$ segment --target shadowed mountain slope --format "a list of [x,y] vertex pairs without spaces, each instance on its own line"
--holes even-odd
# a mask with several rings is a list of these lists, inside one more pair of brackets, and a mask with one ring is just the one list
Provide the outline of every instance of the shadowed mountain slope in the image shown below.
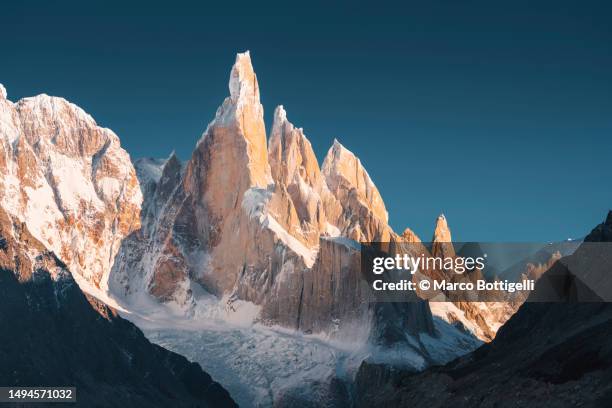
[[236,405],[227,392],[196,364],[181,356],[149,342],[137,327],[118,316],[115,311],[96,300],[83,294],[62,262],[30,234],[25,225],[15,221],[0,209],[0,328],[0,383],[4,386],[76,386],[78,407],[232,407]]
[[[533,407],[540,406],[557,407],[580,406],[595,407],[610,406],[612,401],[612,344],[609,339],[612,328],[612,304],[598,301],[580,275],[590,278],[595,271],[600,274],[604,284],[612,278],[610,264],[602,265],[600,261],[609,257],[608,245],[588,246],[594,242],[612,242],[612,211],[605,222],[596,227],[585,239],[585,243],[574,254],[555,263],[537,284],[531,302],[525,303],[519,310],[499,331],[494,341],[447,365],[416,374],[381,365],[362,364],[357,379],[360,406],[461,407]],[[551,280],[558,286],[559,303],[532,302],[551,288]],[[572,270],[572,266],[586,259],[591,264],[580,263],[584,271]],[[594,254],[593,247],[605,252]]]

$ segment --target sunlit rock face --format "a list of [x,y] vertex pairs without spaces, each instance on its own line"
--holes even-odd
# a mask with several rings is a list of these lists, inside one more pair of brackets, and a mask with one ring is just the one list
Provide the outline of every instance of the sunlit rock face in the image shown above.
[[322,170],[329,189],[343,206],[343,211],[339,223],[344,235],[357,241],[367,242],[372,241],[387,242],[391,240],[392,232],[388,225],[388,214],[381,196],[359,159],[335,139],[333,145],[329,150],[323,162]]
[[118,138],[111,130],[101,127],[83,110],[61,98],[42,95],[22,99],[15,103],[7,100],[5,88],[0,86],[0,204],[9,214],[25,223],[32,235],[53,252],[79,277],[83,277],[88,284],[101,289],[106,289],[110,269],[123,238],[140,227],[140,209],[142,198],[138,180],[128,154],[122,149]]
[[442,214],[437,218],[432,241],[432,254],[433,256],[445,258],[446,257],[455,257],[455,251],[452,244],[452,239],[450,230],[447,223],[446,217]]
[[263,192],[273,185],[267,154],[263,109],[259,100],[259,88],[248,52],[237,55],[235,64],[231,71],[229,84],[230,96],[224,101],[198,143],[191,159],[187,164],[182,187],[190,207],[187,211],[193,215],[195,237],[199,244],[198,251],[210,255],[210,264],[197,266],[190,274],[218,295],[232,289],[245,259],[257,258],[257,244],[249,241],[250,235],[245,233],[250,227],[251,221],[249,215],[242,209],[246,191],[251,189]]
[[297,223],[291,222],[288,230],[296,233],[306,245],[317,245],[320,235],[338,235],[338,220],[342,210],[341,206],[336,197],[331,194],[319,167],[318,162],[311,145],[301,128],[296,128],[288,119],[283,106],[278,106],[275,111],[269,145],[269,157],[273,178],[280,191],[286,191],[290,205],[295,211],[297,218]]
[[[387,224],[388,217],[382,198],[360,161],[337,141],[330,149],[322,169],[304,132],[289,121],[287,112],[281,105],[275,109],[269,142],[266,137],[257,79],[248,53],[238,54],[230,74],[229,93],[197,145],[189,161],[183,165],[166,161],[144,160],[136,164],[145,196],[143,211],[143,229],[126,240],[113,270],[112,289],[128,298],[139,292],[150,294],[163,302],[175,302],[187,310],[197,305],[196,291],[204,290],[227,300],[229,309],[238,301],[251,302],[256,308],[259,321],[311,332],[338,332],[359,326],[367,339],[372,315],[369,294],[360,289],[359,240],[401,240]],[[432,320],[427,307],[418,309],[425,317],[414,321]]]
[[240,202],[245,191],[253,187],[265,189],[272,181],[267,155],[265,125],[263,119],[263,108],[259,101],[259,89],[256,76],[253,70],[249,54],[245,53],[237,56],[235,64],[231,71],[229,85],[230,95],[218,109],[215,118],[209,125],[197,146],[187,166],[184,187],[186,192],[207,207],[209,220],[222,223],[229,213],[240,207]]

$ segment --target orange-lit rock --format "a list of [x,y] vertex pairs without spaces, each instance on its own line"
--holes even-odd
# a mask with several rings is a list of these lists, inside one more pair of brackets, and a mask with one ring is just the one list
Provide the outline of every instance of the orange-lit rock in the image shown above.
[[44,94],[11,103],[3,92],[0,101],[0,143],[2,150],[0,157],[0,204],[9,214],[25,223],[32,235],[61,258],[75,274],[82,276],[92,285],[105,289],[109,273],[122,239],[133,231],[139,228],[140,210],[142,199],[139,184],[128,154],[122,149],[118,138],[111,130],[101,127],[83,110],[61,98],[51,97]]

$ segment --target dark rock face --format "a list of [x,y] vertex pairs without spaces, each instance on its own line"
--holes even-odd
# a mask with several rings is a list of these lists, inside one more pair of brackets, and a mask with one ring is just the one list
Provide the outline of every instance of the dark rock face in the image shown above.
[[[576,280],[572,270],[559,261],[542,277],[555,276],[558,281],[565,279],[563,302],[549,303],[525,303],[500,331],[494,341],[443,367],[434,368],[418,374],[395,369],[388,366],[372,366],[364,362],[357,376],[357,400],[359,406],[462,407],[533,407],[540,406],[559,407],[578,406],[597,407],[612,406],[612,343],[609,338],[612,331],[612,304],[601,302],[576,302],[576,292],[584,289],[572,284]],[[612,242],[612,215],[608,214],[607,221],[597,227],[585,238],[585,242]],[[570,266],[585,248],[580,247],[573,256],[565,258]],[[540,287],[547,287],[544,280],[531,295],[538,297]]]
[[[296,267],[284,278],[283,285],[275,285],[272,289],[271,295],[263,310],[263,318],[308,333],[344,331],[351,334],[346,336],[364,336],[376,344],[389,345],[406,342],[408,336],[423,333],[435,336],[432,317],[426,302],[418,301],[403,303],[375,303],[372,293],[362,275],[359,249],[343,244],[341,240],[321,238],[318,257],[310,270],[295,260]],[[272,257],[272,269],[282,270],[282,259]]]
[[612,242],[612,209],[608,214],[605,222],[599,225],[591,231],[591,233],[585,237],[584,242]]
[[195,363],[149,342],[138,328],[120,317],[109,307],[83,294],[65,267],[54,255],[35,243],[24,227],[13,223],[4,213],[0,211],[0,233],[2,245],[0,249],[0,352],[0,383],[4,386],[77,386],[77,407],[236,407],[228,393]]

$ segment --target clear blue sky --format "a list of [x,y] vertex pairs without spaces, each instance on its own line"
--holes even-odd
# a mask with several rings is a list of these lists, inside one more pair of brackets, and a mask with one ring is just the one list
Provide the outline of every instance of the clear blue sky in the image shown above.
[[381,191],[396,231],[409,226],[426,240],[431,236],[436,215],[445,212],[456,240],[547,241],[582,236],[603,219],[612,202],[612,8],[609,2],[523,1],[445,1],[390,3],[380,2],[282,2],[276,3],[204,2],[194,3],[116,2],[12,2],[3,4],[0,16],[0,82],[6,86],[11,100],[44,92],[65,97],[87,110],[102,125],[114,129],[133,158],[145,156],[166,157],[173,148],[186,160],[205,127],[228,92],[227,79],[236,52],[249,49],[258,75],[268,128],[274,107],[284,103],[290,120],[304,129],[321,160],[335,137],[359,156]]

